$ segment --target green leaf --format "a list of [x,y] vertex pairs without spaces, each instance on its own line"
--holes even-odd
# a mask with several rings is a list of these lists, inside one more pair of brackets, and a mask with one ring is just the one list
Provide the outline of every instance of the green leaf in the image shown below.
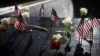
[[63,29],[63,33],[66,34],[67,34],[68,30],[67,29]]

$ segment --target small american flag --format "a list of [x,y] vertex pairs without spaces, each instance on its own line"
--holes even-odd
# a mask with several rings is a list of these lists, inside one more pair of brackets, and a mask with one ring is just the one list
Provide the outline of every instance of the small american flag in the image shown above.
[[60,21],[55,10],[52,8],[52,13],[50,19],[57,25],[55,26],[59,26],[59,23]]
[[22,32],[25,30],[26,30],[26,25],[28,24],[24,21],[21,22],[17,20],[16,21],[14,25],[15,29],[16,29]]
[[80,22],[78,26],[77,25],[77,30],[79,34],[80,38],[81,37],[87,36],[86,35],[89,31],[91,28],[91,24],[89,20],[88,20],[82,24],[80,20]]
[[15,9],[14,14],[15,16],[19,16],[20,12],[20,11],[17,5],[15,5]]
[[44,12],[44,4],[42,4],[42,5],[39,12],[38,19],[39,20],[42,16],[43,18]]
[[22,32],[27,29],[26,28],[27,23],[23,18],[21,15],[21,12],[19,16],[18,15],[18,20],[16,20],[14,25],[15,29],[16,29]]
[[100,26],[100,22],[96,19],[98,18],[93,17],[95,18],[91,19],[93,21],[91,21],[93,25],[92,26],[92,27],[96,27]]

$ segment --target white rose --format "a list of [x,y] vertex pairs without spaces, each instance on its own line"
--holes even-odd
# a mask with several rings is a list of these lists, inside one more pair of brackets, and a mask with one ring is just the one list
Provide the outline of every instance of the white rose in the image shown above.
[[72,20],[71,22],[72,18],[71,17],[67,17],[69,18],[64,18],[66,19],[62,20],[62,23],[66,26],[70,26],[72,24]]
[[8,24],[6,25],[10,24],[10,21],[11,17],[7,17],[9,18],[5,18],[1,19],[1,22],[4,24]]
[[81,16],[86,15],[88,13],[88,9],[86,8],[80,8],[80,12]]
[[24,19],[28,19],[30,16],[29,17],[29,12],[24,12],[23,14],[22,12],[22,16]]
[[55,34],[57,35],[53,35],[53,39],[54,39],[58,40],[62,38],[63,37],[59,34]]

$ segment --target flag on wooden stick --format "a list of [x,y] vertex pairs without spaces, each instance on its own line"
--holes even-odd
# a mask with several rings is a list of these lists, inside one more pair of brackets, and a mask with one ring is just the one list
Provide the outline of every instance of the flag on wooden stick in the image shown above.
[[55,10],[55,9],[52,8],[52,11],[50,19],[53,21],[51,22],[53,22],[57,25],[55,26],[59,26],[59,23],[60,21]]
[[38,19],[39,20],[42,16],[43,18],[44,12],[44,4],[42,4],[42,5],[39,12]]

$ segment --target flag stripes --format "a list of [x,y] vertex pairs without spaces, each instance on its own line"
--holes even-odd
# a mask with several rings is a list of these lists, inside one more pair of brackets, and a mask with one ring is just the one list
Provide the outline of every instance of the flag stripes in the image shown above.
[[78,34],[77,32],[76,37],[86,38],[90,38],[93,37],[93,32],[90,31],[94,31],[90,29],[96,27],[98,27],[100,25],[98,20],[95,18],[91,18],[93,19],[89,19],[82,24],[81,20],[79,24],[77,27]]
[[77,30],[80,36],[83,37],[88,33],[91,27],[91,24],[87,21],[82,24],[82,22],[81,24],[80,22],[77,28]]
[[90,25],[89,21],[86,21],[83,26],[83,36],[84,36],[88,33],[91,28],[91,23]]
[[93,18],[92,20],[93,26],[91,27],[96,27],[100,26],[100,24],[96,18]]
[[25,21],[19,22],[17,19],[14,25],[15,29],[22,31],[26,30],[26,27],[27,23]]
[[94,36],[93,35],[91,31],[85,36],[83,37],[85,38],[90,39]]

